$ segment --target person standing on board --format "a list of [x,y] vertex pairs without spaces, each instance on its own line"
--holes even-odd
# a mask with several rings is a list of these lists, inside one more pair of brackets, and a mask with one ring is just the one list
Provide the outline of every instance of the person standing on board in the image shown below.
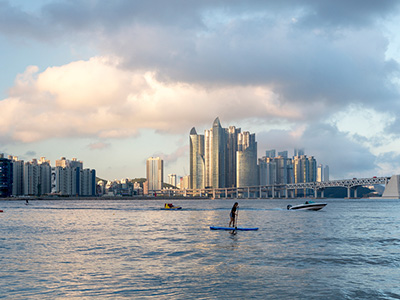
[[228,227],[230,227],[232,223],[232,228],[234,225],[235,227],[235,218],[237,214],[238,202],[235,202],[231,210],[230,215],[230,221]]

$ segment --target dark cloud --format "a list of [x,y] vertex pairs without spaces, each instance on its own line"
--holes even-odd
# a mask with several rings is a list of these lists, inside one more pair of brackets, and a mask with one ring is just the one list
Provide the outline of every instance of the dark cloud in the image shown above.
[[293,134],[293,131],[285,130],[275,130],[259,133],[256,137],[258,142],[259,156],[265,155],[265,150],[274,149],[278,151],[283,151],[288,150],[289,156],[293,156],[293,148],[304,148],[306,156],[314,156],[318,164],[329,165],[330,169],[331,178],[350,178],[357,177],[361,174],[374,176],[374,170],[379,169],[376,163],[377,159],[367,148],[356,142],[350,140],[346,134],[338,131],[335,127],[324,124],[313,124],[297,136]]

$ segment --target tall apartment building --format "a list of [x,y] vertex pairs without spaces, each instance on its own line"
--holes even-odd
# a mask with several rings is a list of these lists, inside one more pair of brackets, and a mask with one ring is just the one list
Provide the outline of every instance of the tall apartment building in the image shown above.
[[50,161],[45,159],[45,157],[41,157],[39,161],[38,160],[39,170],[39,177],[40,189],[39,194],[44,195],[42,194],[47,194],[51,193],[51,168]]
[[257,143],[255,139],[255,134],[251,134],[246,131],[237,135],[237,142],[238,148],[236,152],[237,156],[236,158],[237,168],[237,180],[236,187],[254,186],[258,185],[257,162]]
[[[239,147],[242,149],[246,146],[240,146],[238,145],[243,141],[238,141],[240,133],[241,133],[241,129],[234,126],[229,126],[227,131],[228,135],[227,146],[227,158],[226,156],[227,161],[226,165],[227,171],[226,187],[233,187],[237,186],[237,172],[238,168],[237,153]],[[244,166],[242,159],[242,167]],[[240,173],[243,175],[243,172]],[[242,179],[243,181],[243,176]]]
[[191,173],[190,182],[190,189],[200,189],[205,187],[205,157],[204,153],[205,149],[204,144],[204,135],[198,135],[194,127],[190,130],[190,175]]
[[323,181],[327,181],[331,180],[329,178],[329,167],[327,164],[324,168],[324,172]]
[[12,195],[17,196],[25,195],[24,194],[24,187],[23,183],[24,171],[24,162],[23,160],[19,160],[17,156],[9,156],[9,159],[12,160],[13,172],[13,180]]
[[56,160],[56,167],[51,169],[51,192],[63,195],[74,196],[96,196],[96,171],[93,169],[83,169],[83,162],[79,161],[75,158],[69,160],[64,157],[63,156],[60,160]]
[[221,126],[219,118],[216,118],[214,122],[211,130],[212,134],[211,135],[212,138],[210,142],[211,146],[209,153],[205,153],[205,155],[210,157],[210,165],[211,171],[210,186],[217,188],[221,188],[226,187],[226,161],[227,141],[227,137],[225,129]]
[[323,178],[323,165],[321,164],[319,164],[317,168],[317,176],[316,180],[317,182],[321,182],[324,181]]
[[176,187],[177,187],[178,182],[177,179],[177,175],[175,174],[168,174],[168,183],[173,186]]
[[81,196],[95,196],[96,194],[96,174],[95,170],[87,169],[82,169],[84,170],[80,170],[80,174],[79,185],[80,183],[79,194]]
[[51,193],[51,169],[50,162],[43,157],[39,161],[33,158],[31,162],[27,162],[24,164],[23,175],[23,195],[31,195],[35,196],[47,194]]
[[24,195],[26,195],[37,196],[41,194],[40,185],[40,173],[38,164],[36,159],[34,159],[30,162],[26,162],[24,165],[24,177],[23,181],[24,191]]
[[12,193],[13,173],[12,161],[9,159],[4,157],[4,154],[0,154],[0,197],[10,197]]
[[157,157],[155,158],[151,157],[147,159],[146,166],[146,174],[148,185],[148,191],[150,192],[160,190],[162,190],[163,186],[163,161],[161,158]]
[[259,185],[267,185],[293,183],[294,181],[293,168],[292,159],[288,158],[284,156],[280,156],[272,158],[266,156],[258,159],[259,177]]

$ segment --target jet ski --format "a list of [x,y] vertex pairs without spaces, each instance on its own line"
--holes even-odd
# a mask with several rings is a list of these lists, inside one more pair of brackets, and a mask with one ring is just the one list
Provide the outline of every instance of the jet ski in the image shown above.
[[163,208],[160,209],[163,210],[179,210],[183,208],[180,206],[175,206],[171,203],[165,203]]

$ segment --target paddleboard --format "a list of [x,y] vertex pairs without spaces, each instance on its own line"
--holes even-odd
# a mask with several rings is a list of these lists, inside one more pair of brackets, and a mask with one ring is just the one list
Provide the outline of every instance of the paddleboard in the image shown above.
[[175,207],[171,208],[161,208],[161,210],[179,210],[183,208],[181,207]]
[[258,230],[258,228],[246,228],[236,227],[238,228],[232,227],[222,227],[214,226],[210,226],[210,230],[224,230],[231,231],[235,230],[246,231],[251,231]]

